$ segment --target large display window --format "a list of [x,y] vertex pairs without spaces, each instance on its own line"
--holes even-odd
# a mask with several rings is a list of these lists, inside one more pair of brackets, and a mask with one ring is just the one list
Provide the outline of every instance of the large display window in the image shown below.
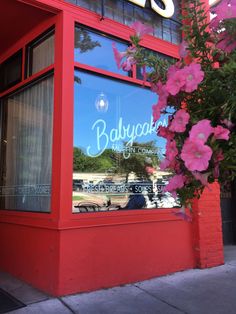
[[50,212],[51,190],[52,150],[53,97],[53,76],[51,75],[13,94],[2,99],[0,105],[0,120],[1,124],[0,133],[1,144],[0,165],[0,209],[45,212]]
[[75,75],[74,135],[73,185],[73,212],[80,212],[133,209],[172,207],[178,205],[171,195],[164,193],[163,189],[171,173],[160,171],[159,164],[164,155],[165,139],[156,136],[156,131],[159,125],[167,126],[168,113],[164,115],[154,124],[150,104],[157,102],[157,96],[148,89],[143,87],[82,71],[76,70]]
[[0,64],[0,92],[5,91],[0,100],[0,208],[7,210],[42,212],[51,212],[52,145],[54,93],[54,75],[53,71],[54,61],[54,49],[55,43],[54,28],[50,28],[28,43],[17,52]]

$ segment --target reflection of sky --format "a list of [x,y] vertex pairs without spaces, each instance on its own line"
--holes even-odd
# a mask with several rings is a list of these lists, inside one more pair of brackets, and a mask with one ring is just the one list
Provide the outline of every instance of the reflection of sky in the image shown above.
[[[112,43],[113,41],[116,42],[116,46],[119,51],[124,51],[127,49],[127,45],[117,41],[118,40],[113,40],[109,38],[104,35],[101,35],[88,31],[87,32],[89,35],[92,42],[97,42],[101,45],[94,48],[83,53],[80,53],[80,49],[78,48],[75,49],[75,60],[81,63],[96,67],[105,70],[110,71],[121,74],[127,76],[128,74],[127,72],[118,69],[115,60],[113,56]],[[76,28],[75,31],[79,31],[79,28]]]
[[[84,152],[94,155],[100,153],[105,149],[121,146],[124,141],[134,140],[135,142],[144,143],[150,141],[156,141],[156,146],[163,149],[165,145],[165,139],[156,136],[155,130],[152,125],[152,105],[157,102],[157,95],[153,93],[149,90],[144,88],[99,76],[97,76],[83,72],[76,71],[75,75],[80,78],[81,84],[75,83],[75,102],[74,125],[74,146],[82,148]],[[107,97],[109,104],[107,112],[98,112],[95,106],[95,101],[97,97],[102,91]],[[167,116],[163,116],[159,121],[167,121]],[[136,139],[132,134],[132,130],[136,130]]]

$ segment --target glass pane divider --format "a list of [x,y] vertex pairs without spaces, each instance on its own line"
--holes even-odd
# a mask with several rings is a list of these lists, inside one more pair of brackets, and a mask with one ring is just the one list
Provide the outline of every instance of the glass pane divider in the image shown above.
[[35,74],[25,79],[14,86],[5,91],[1,93],[0,94],[0,98],[7,96],[7,95],[15,92],[26,85],[27,85],[36,80],[42,76],[46,75],[49,71],[50,72],[54,70],[54,64],[51,65]]
[[125,76],[115,73],[97,68],[87,65],[79,63],[80,62],[75,62],[75,68],[78,69],[85,70],[91,72],[95,73],[93,74],[98,74],[117,79],[124,81],[125,81],[139,85],[150,87],[151,86],[149,82],[144,82],[143,80],[137,79],[133,77],[129,77]]

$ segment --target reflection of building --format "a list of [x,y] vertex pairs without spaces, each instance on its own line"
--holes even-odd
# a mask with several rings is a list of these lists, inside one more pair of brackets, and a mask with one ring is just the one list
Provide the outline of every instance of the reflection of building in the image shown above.
[[[193,225],[172,214],[172,209],[146,209],[127,211],[112,211],[72,214],[73,149],[78,146],[79,167],[89,168],[93,173],[115,173],[117,165],[121,168],[127,182],[137,186],[136,179],[146,181],[148,177],[145,172],[146,167],[150,166],[146,159],[138,154],[129,158],[115,158],[122,147],[125,133],[128,141],[139,141],[139,145],[144,144],[143,135],[149,137],[147,141],[153,140],[155,134],[147,107],[156,101],[156,96],[143,86],[141,71],[136,67],[132,73],[118,70],[112,55],[111,44],[115,42],[119,50],[125,50],[133,30],[128,26],[136,19],[152,23],[154,34],[143,37],[142,44],[149,53],[159,53],[161,57],[178,58],[178,46],[180,39],[178,15],[170,19],[164,19],[148,8],[142,8],[126,0],[85,1],[79,0],[1,0],[0,21],[1,30],[0,37],[0,95],[1,149],[0,160],[1,202],[0,221],[1,269],[10,273],[53,295],[60,295],[123,284],[198,266],[203,267],[217,265],[222,262],[221,234],[213,232],[221,227],[218,212],[217,188],[204,197],[211,199],[206,203],[198,202],[204,215],[196,215]],[[109,104],[106,111],[96,110],[95,101],[100,92],[106,93]],[[96,163],[94,157],[99,150],[101,154]],[[214,206],[209,218],[207,207]],[[174,4],[177,8],[180,1],[174,0]],[[84,160],[84,151],[90,158]],[[102,154],[109,154],[109,158],[103,158]],[[86,180],[80,175],[77,180]],[[95,181],[87,176],[86,181]],[[93,137],[83,130],[90,131]]]

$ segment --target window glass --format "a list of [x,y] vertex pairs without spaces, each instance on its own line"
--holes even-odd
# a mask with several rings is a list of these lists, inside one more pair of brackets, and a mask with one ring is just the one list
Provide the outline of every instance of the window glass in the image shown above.
[[123,2],[119,2],[112,0],[104,0],[104,12],[105,16],[109,18],[117,21],[121,23],[124,23],[124,4]]
[[[109,18],[126,25],[130,25],[134,22],[138,20],[153,27],[154,31],[153,35],[157,37],[176,44],[180,44],[181,36],[176,36],[176,34],[180,32],[181,23],[179,17],[180,7],[180,0],[174,0],[175,13],[171,18],[167,19],[169,23],[168,27],[166,27],[165,20],[167,20],[157,13],[151,8],[150,1],[146,1],[144,8],[137,5],[127,0],[101,0],[97,1],[87,0],[65,0],[67,1],[97,13],[100,15],[104,15],[105,18]],[[157,5],[164,10],[164,5],[162,1],[156,0]]]
[[101,35],[96,33],[80,27],[75,27],[75,60],[83,64],[87,64],[94,67],[113,72],[125,75],[130,75],[126,71],[120,70],[117,67],[113,53],[112,47],[112,43],[115,42],[116,46],[119,51],[124,51],[127,49],[128,45],[117,41],[110,38],[105,35]]
[[1,144],[0,161],[0,209],[27,211],[50,212],[52,146],[52,122],[53,100],[53,77],[48,77],[33,85],[2,100],[0,108],[0,120],[1,124],[0,133]]
[[100,1],[88,0],[68,0],[68,2],[76,3],[77,4],[85,8],[95,12],[97,13],[101,13],[101,0]]
[[168,114],[163,115],[157,123],[153,126],[151,107],[157,100],[157,96],[148,89],[80,71],[76,71],[74,119],[74,147],[73,180],[73,212],[80,212],[166,207],[176,206],[174,199],[168,194],[164,194],[162,190],[171,174],[167,172],[160,171],[158,165],[164,154],[165,139],[156,136],[156,130],[159,125],[167,125]]
[[0,65],[0,92],[2,92],[20,82],[22,78],[22,51],[20,50]]
[[53,30],[44,34],[30,44],[27,48],[28,61],[27,64],[27,76],[30,76],[36,73],[53,64],[54,62],[54,42],[55,38],[54,34],[54,30]]
[[179,44],[181,41],[181,31],[179,27],[179,24],[174,21],[171,21],[171,29],[172,43],[177,44]]
[[170,41],[171,43],[171,21],[167,19],[166,19],[162,21],[163,23],[162,22],[163,26],[163,39],[167,41]]
[[[146,48],[144,52],[145,56],[149,56],[154,55],[152,56],[159,57],[161,59],[166,59],[170,61],[175,59],[171,57],[166,55]],[[142,67],[138,66],[136,66],[136,78],[143,80],[144,79],[143,75],[143,71]],[[145,67],[146,74],[151,72],[151,68],[149,67]],[[148,79],[147,79],[148,81],[150,80]]]

